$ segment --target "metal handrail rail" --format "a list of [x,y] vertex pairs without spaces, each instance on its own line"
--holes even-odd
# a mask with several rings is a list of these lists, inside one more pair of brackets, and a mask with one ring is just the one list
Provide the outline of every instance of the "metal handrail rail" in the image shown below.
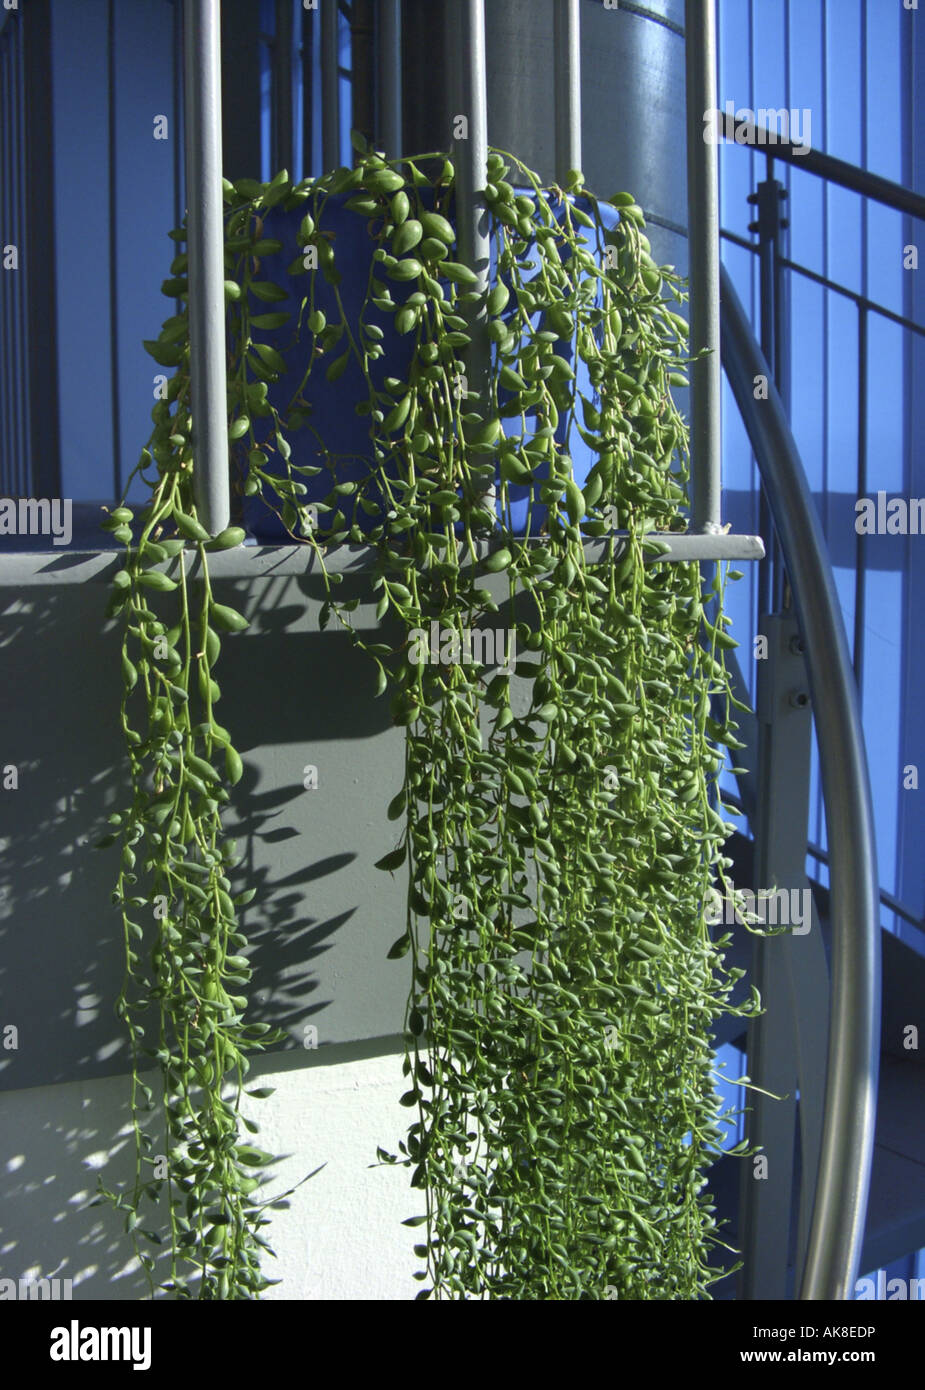
[[[878,890],[880,904],[920,932],[925,933],[925,920],[881,885]],[[723,803],[733,807],[751,820],[745,798],[739,793],[724,789],[722,795]],[[807,840],[807,855],[827,867],[830,863],[830,853],[812,840]],[[749,770],[744,777],[739,778],[740,789],[743,781],[753,777],[753,773]]]
[[[770,160],[779,159],[811,173],[820,178],[921,220],[925,220],[925,197],[895,182],[826,153],[779,138],[777,132],[753,122],[738,119],[717,111],[719,132],[727,141],[755,149]],[[741,141],[735,138],[739,130],[745,135]]]
[[[901,328],[925,337],[925,325],[890,309],[880,303],[841,284],[787,257],[779,256],[776,261],[781,269],[787,269],[821,287],[839,295],[855,304],[857,308],[877,315]],[[751,254],[760,255],[762,247],[723,227],[720,232],[721,237]]]
[[[817,736],[831,858],[832,923],[832,986],[822,1141],[810,1236],[800,1295],[805,1300],[848,1299],[853,1293],[861,1252],[872,1161],[879,1062],[880,1012],[880,940],[877,866],[870,785],[857,695],[833,572],[803,466],[769,367],[725,268],[721,272],[721,312],[723,363],[762,475],[786,563],[803,640]],[[754,379],[761,374],[768,383],[768,398],[759,402],[753,395]]]

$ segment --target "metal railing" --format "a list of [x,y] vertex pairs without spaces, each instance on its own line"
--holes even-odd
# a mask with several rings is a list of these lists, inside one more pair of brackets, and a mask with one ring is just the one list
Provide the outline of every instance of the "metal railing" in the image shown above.
[[[872,1160],[879,1062],[880,962],[878,882],[869,778],[856,690],[833,573],[806,476],[769,368],[725,269],[721,277],[723,356],[728,378],[759,464],[780,540],[803,636],[819,749],[830,849],[833,934],[831,1007],[822,1142],[808,1252],[800,1295],[803,1299],[845,1299],[851,1295],[860,1257]],[[769,380],[768,399],[756,402],[752,384],[759,373]]]
[[[856,1259],[863,1237],[863,1215],[873,1149],[876,1079],[879,1064],[879,987],[875,991],[870,971],[879,970],[879,902],[892,906],[907,920],[916,919],[879,885],[872,833],[861,883],[851,877],[860,867],[852,859],[861,840],[861,827],[847,820],[860,817],[870,822],[870,790],[864,770],[864,804],[846,800],[852,794],[843,786],[831,785],[836,765],[846,749],[850,764],[863,750],[860,710],[864,675],[865,535],[857,534],[855,556],[855,604],[851,666],[847,666],[847,642],[840,639],[832,654],[835,661],[821,689],[829,700],[833,684],[841,689],[842,702],[846,700],[846,673],[852,673],[847,743],[833,741],[830,712],[814,706],[830,852],[824,854],[808,842],[808,850],[829,865],[835,926],[834,961],[824,1127],[812,1232],[803,1280],[804,1298],[847,1296],[851,1289],[850,1281],[837,1293],[834,1261],[849,1253],[853,1239]],[[779,139],[775,133],[752,122],[721,116],[719,130],[729,140],[765,155],[766,177],[748,201],[757,205],[757,217],[748,230],[759,234],[758,246],[722,228],[723,238],[760,257],[762,366],[749,365],[780,385],[787,374],[782,312],[784,273],[786,270],[854,302],[858,311],[858,425],[857,496],[867,494],[868,319],[872,313],[920,336],[925,327],[793,260],[783,253],[783,232],[789,224],[779,215],[787,191],[774,178],[774,159],[795,167],[899,212],[925,220],[925,197],[887,179],[816,150]],[[769,493],[768,469],[779,468],[782,449],[790,467],[788,444],[781,435],[769,451],[765,440],[761,468],[763,513],[759,529],[768,542],[769,560],[762,569],[773,572],[774,592],[780,606],[785,569],[796,595],[794,572],[782,541],[782,522],[775,516],[777,535],[771,537],[770,512],[777,512]],[[724,335],[736,333],[734,354],[727,366],[731,382],[740,365],[737,355],[758,345],[745,343],[746,324],[729,279],[724,277]],[[747,427],[767,410],[740,381],[736,397]],[[759,584],[759,612],[769,611],[772,575],[766,572]],[[819,658],[803,626],[811,686],[821,685],[810,668]],[[846,849],[845,835],[850,834],[851,852]]]
[[[778,138],[777,133],[750,121],[739,121],[725,113],[718,122],[723,137],[766,156],[766,178],[749,200],[758,206],[758,217],[749,229],[760,234],[758,246],[724,228],[719,231],[722,238],[759,257],[761,268],[762,347],[771,364],[774,378],[781,386],[783,336],[780,319],[783,271],[789,271],[854,303],[858,312],[858,439],[857,496],[864,497],[868,490],[867,466],[869,322],[870,314],[924,337],[924,326],[784,255],[781,234],[788,224],[779,216],[779,203],[788,193],[774,179],[774,159],[781,161],[895,211],[925,222],[925,197],[897,183],[829,155]],[[863,704],[864,634],[866,620],[865,561],[866,537],[863,532],[857,532],[852,657],[859,698]],[[758,604],[766,609],[770,574],[766,572]],[[769,565],[774,565],[775,553],[771,545]],[[759,524],[759,531],[766,536],[765,525]]]

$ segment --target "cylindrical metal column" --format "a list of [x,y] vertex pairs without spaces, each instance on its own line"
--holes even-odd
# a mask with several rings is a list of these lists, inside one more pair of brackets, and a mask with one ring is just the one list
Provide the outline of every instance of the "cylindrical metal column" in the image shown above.
[[227,425],[223,207],[220,36],[220,0],[186,0],[184,42],[185,135],[188,230],[188,264],[192,432],[195,498],[200,521],[215,535],[229,524],[229,453]]
[[398,158],[402,153],[402,111],[401,0],[379,0],[377,15],[378,33],[378,144],[388,158]]
[[[684,0],[611,8],[590,0],[579,0],[581,97],[580,156],[564,163],[579,163],[589,188],[602,197],[623,189],[634,193],[650,219],[646,229],[655,259],[687,273],[684,77]],[[485,7],[486,62],[488,86],[488,126],[492,145],[518,155],[548,186],[560,177],[555,138],[556,116],[550,80],[556,66],[554,0],[489,0]],[[463,0],[402,0],[403,99],[403,137],[405,153],[445,149],[454,114],[462,109],[451,79],[459,60],[458,16]]]
[[690,350],[693,357],[707,349],[707,354],[691,364],[691,529],[700,532],[716,532],[721,523],[721,449],[720,440],[721,378],[720,350],[718,177],[716,143],[704,139],[705,114],[715,111],[716,38],[715,33],[715,0],[685,0],[689,272],[690,294]]
[[581,68],[579,0],[553,0],[554,8],[555,120],[555,151],[556,177],[560,186],[565,186],[569,170],[580,170],[582,161],[581,130]]

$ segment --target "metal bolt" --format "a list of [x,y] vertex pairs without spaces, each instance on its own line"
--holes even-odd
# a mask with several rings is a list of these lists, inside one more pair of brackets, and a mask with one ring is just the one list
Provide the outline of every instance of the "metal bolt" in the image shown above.
[[789,645],[789,650],[795,655],[802,655],[805,651],[805,645],[801,636],[796,634],[790,638]]
[[808,693],[804,690],[793,690],[789,697],[789,702],[792,707],[799,709],[806,708],[810,703]]

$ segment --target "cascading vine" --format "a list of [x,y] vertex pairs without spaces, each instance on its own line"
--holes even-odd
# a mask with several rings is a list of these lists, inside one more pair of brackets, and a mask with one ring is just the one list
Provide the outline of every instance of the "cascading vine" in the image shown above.
[[[294,539],[310,547],[328,590],[319,622],[340,621],[370,655],[406,740],[405,777],[387,809],[401,836],[378,866],[408,873],[407,922],[388,955],[408,960],[406,1095],[413,1117],[399,1156],[423,1197],[420,1296],[566,1299],[703,1297],[715,1276],[710,1253],[720,1239],[703,1186],[719,1135],[710,1031],[735,982],[705,924],[704,905],[714,879],[724,884],[726,827],[716,785],[724,746],[735,747],[720,569],[704,592],[698,565],[669,562],[650,531],[683,531],[688,432],[671,396],[686,358],[681,280],[652,261],[640,210],[627,194],[601,205],[580,183],[548,190],[512,155],[489,155],[494,281],[483,305],[471,269],[452,259],[452,164],[441,155],[388,163],[357,141],[358,166],[293,186],[287,176],[225,185],[230,429],[245,495],[264,494]],[[214,721],[219,633],[247,624],[211,596],[207,553],[242,539],[235,527],[210,542],[192,504],[187,317],[169,318],[151,353],[174,371],[139,470],[152,489],[136,542],[125,507],[110,522],[127,549],[113,601],[125,624],[123,722],[132,770],[132,806],[113,822],[123,845],[118,895],[126,925],[126,986],[119,1004],[139,1058],[142,1042],[162,1068],[173,1290],[190,1293],[181,1264],[199,1271],[200,1297],[254,1297],[266,1283],[258,1263],[266,1205],[255,1198],[264,1153],[239,1139],[239,1103],[249,1052],[278,1038],[244,1019],[248,969],[230,874],[237,853],[222,832],[222,809],[243,769],[228,732]],[[366,387],[354,409],[370,420],[370,453],[357,482],[312,423],[311,398],[354,362]],[[268,213],[305,208],[290,277],[306,277],[294,331],[306,373],[289,403],[272,389],[288,366],[272,335],[293,318],[279,307],[290,291],[267,279],[260,262],[282,250]],[[346,193],[375,244],[360,316],[348,315],[338,286],[357,269],[339,258],[326,217],[331,196]],[[356,598],[339,602],[324,552],[343,541],[368,544],[379,630],[355,627]],[[138,1164],[135,1192],[114,1197],[137,1229],[142,1198],[161,1189],[144,1171],[154,1144],[139,1117],[152,1095],[135,1067]],[[479,312],[492,347],[489,387],[481,399],[466,389],[465,359]],[[375,369],[387,332],[412,341],[410,370],[380,382]],[[492,666],[475,659],[473,635],[500,628],[506,639]],[[579,436],[595,462],[579,486],[569,451]],[[306,481],[331,471],[329,494],[309,513]],[[179,255],[164,293],[186,296],[185,256]],[[145,1009],[157,1020],[156,1045],[138,1020]]]

